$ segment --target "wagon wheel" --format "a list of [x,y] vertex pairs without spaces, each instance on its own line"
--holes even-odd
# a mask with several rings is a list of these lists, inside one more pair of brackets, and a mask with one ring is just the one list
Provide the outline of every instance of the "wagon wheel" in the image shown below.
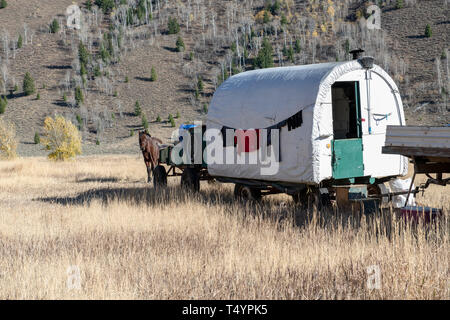
[[158,165],[153,171],[154,181],[153,179],[154,184],[154,188],[162,187],[166,187],[167,185],[167,175],[166,171],[164,167],[160,165]]
[[237,199],[244,200],[258,201],[262,198],[261,190],[256,188],[253,188],[239,184],[236,184],[235,187],[234,191],[234,195]]
[[181,184],[182,188],[193,191],[198,192],[200,189],[200,179],[198,171],[192,168],[186,168],[183,172],[181,178]]
[[330,199],[329,194],[321,194],[319,188],[315,187],[308,187],[292,195],[292,198],[295,204],[298,204],[305,208],[317,207],[319,210],[323,208],[329,208],[333,206]]

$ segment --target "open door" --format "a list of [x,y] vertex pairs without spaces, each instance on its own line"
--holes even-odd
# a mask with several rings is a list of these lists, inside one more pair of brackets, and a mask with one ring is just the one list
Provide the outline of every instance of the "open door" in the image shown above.
[[359,82],[336,82],[332,87],[333,123],[334,139],[332,144],[333,148],[333,155],[332,162],[334,179],[344,179],[364,176],[363,154],[360,97]]

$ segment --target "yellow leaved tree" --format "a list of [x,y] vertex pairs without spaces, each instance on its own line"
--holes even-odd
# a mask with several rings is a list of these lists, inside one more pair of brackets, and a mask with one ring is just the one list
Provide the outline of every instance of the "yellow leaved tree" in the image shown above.
[[48,156],[50,160],[62,161],[67,160],[81,154],[81,135],[75,125],[61,116],[56,116],[55,118],[47,117],[44,122],[44,133],[41,141],[45,148],[51,152]]
[[5,121],[0,118],[0,158],[9,160],[13,159],[17,157],[16,148],[17,150],[17,143],[15,127],[13,123]]

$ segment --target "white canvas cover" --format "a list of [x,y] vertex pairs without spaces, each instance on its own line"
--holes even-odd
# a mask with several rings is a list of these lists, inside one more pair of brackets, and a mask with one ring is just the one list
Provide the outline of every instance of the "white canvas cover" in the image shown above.
[[[349,61],[299,66],[265,69],[246,72],[233,76],[223,83],[215,93],[208,111],[207,122],[207,129],[214,128],[220,130],[224,127],[239,129],[260,129],[270,127],[294,115],[302,109],[303,123],[298,129],[290,131],[284,128],[280,131],[281,151],[281,161],[276,175],[261,175],[261,165],[245,164],[208,164],[208,171],[212,176],[216,176],[300,183],[318,183],[331,177],[331,151],[328,146],[333,137],[333,124],[331,112],[331,87],[334,82],[347,74],[352,75],[356,72],[362,74],[366,71],[358,61]],[[391,123],[404,124],[404,117],[400,97],[395,83],[381,68],[375,65],[372,71],[384,79],[390,88],[381,94],[395,95],[398,110],[392,110]],[[404,173],[405,163],[396,166],[395,175]]]

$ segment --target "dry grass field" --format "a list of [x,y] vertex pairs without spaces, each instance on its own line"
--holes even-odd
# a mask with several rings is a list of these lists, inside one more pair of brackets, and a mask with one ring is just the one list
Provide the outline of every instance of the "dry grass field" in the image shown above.
[[[139,156],[97,156],[80,158],[72,162],[54,163],[42,158],[29,158],[0,163],[0,299],[296,299],[449,299],[449,266],[450,250],[447,218],[436,228],[402,226],[395,218],[353,219],[341,219],[324,213],[300,212],[286,196],[269,197],[260,204],[240,204],[233,201],[232,186],[202,183],[202,191],[197,195],[183,193],[178,186],[179,181],[173,179],[166,191],[157,192],[145,182],[145,167]],[[449,188],[432,187],[419,202],[443,208],[447,217],[450,207]],[[368,289],[368,266],[379,266],[381,278],[380,289]],[[387,236],[385,223],[391,227]]]

